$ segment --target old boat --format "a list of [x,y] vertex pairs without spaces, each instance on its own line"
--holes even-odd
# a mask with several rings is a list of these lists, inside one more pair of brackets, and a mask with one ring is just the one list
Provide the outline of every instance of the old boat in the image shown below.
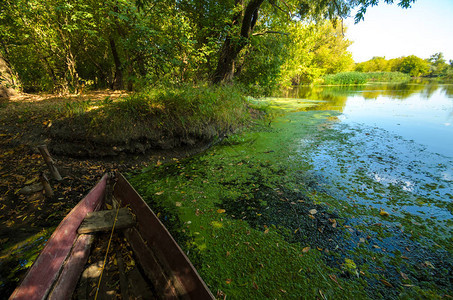
[[[84,299],[97,298],[99,290],[103,289],[100,283],[96,288],[92,280],[90,284],[83,280],[89,272],[89,257],[96,243],[94,236],[100,233],[84,233],[91,230],[84,230],[92,225],[89,220],[104,219],[104,228],[107,232],[102,235],[105,244],[109,239],[109,247],[113,232],[112,227],[115,227],[115,234],[121,234],[120,240],[126,242],[131,252],[123,249],[123,253],[134,257],[130,263],[121,262],[127,259],[116,250],[115,263],[118,267],[115,273],[118,277],[117,286],[121,298],[164,299],[215,299],[192,264],[168,231],[141,197],[121,174],[105,174],[97,184],[62,221],[52,235],[21,283],[12,294],[10,299]],[[128,280],[124,278],[130,265],[135,265],[136,260],[138,266],[128,273],[141,274],[138,278],[134,276]],[[115,298],[114,292],[106,296],[104,287],[104,295],[98,298]],[[98,211],[105,206],[113,208],[109,211]],[[104,205],[107,200],[112,205]],[[145,294],[137,296],[137,292]],[[110,222],[108,216],[114,221]],[[104,218],[98,216],[103,214]]]

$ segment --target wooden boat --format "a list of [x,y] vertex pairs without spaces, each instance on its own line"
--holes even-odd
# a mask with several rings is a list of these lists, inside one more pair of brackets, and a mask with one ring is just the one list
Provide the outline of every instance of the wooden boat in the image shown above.
[[[152,298],[169,299],[215,299],[188,258],[178,245],[165,227],[139,195],[120,173],[114,175],[106,174],[97,184],[61,222],[32,266],[21,283],[12,294],[10,299],[77,299],[76,290],[80,290],[81,278],[87,264],[90,251],[93,247],[93,234],[80,233],[81,225],[87,215],[97,211],[110,199],[114,199],[112,205],[118,204],[124,210],[129,210],[134,218],[134,225],[126,229],[120,229],[121,223],[115,228],[133,251],[130,251],[138,263],[145,282],[150,285],[149,290],[152,294]],[[121,289],[123,293],[121,298],[129,298],[127,289],[124,293],[124,266],[119,268]],[[134,291],[135,278],[128,286]],[[92,293],[86,293],[83,298],[92,298]],[[104,233],[104,240],[108,240],[110,233]],[[138,297],[144,299],[151,297],[149,294]]]

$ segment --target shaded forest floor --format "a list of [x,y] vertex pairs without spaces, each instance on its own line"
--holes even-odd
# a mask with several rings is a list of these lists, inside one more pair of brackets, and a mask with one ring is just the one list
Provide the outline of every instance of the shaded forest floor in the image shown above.
[[[0,100],[0,292],[1,296],[10,294],[34,259],[53,229],[96,183],[106,171],[117,171],[126,172],[152,164],[184,157],[204,150],[206,146],[200,145],[172,150],[160,150],[144,155],[120,155],[113,158],[92,159],[88,158],[75,158],[54,155],[50,146],[49,150],[63,179],[59,182],[51,178],[46,165],[36,146],[50,143],[48,132],[60,112],[59,108],[64,107],[65,103],[77,101],[100,101],[108,97],[115,99],[125,94],[120,92],[103,91],[101,92],[90,92],[81,96],[59,97],[52,95],[22,95],[6,100]],[[26,195],[18,193],[23,187],[39,182],[39,176],[43,172],[47,175],[54,193],[53,198],[46,198],[42,191]]]

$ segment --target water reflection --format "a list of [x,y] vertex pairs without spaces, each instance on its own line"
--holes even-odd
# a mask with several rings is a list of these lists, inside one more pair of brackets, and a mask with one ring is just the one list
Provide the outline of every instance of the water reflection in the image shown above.
[[305,106],[300,110],[328,110],[341,112],[340,120],[347,124],[359,124],[381,128],[409,140],[415,141],[427,147],[430,151],[451,157],[453,157],[453,85],[444,85],[432,82],[422,84],[418,83],[386,84],[376,84],[360,86],[320,86],[312,87],[302,86],[281,92],[279,96],[284,97],[286,101],[301,101],[301,99],[315,101],[316,105]]
[[362,86],[317,86],[313,87],[307,86],[300,86],[280,91],[276,96],[281,97],[329,101],[331,106],[340,108],[337,110],[341,111],[348,97],[355,95],[359,95],[366,99],[376,99],[381,96],[385,96],[391,99],[397,99],[404,100],[414,95],[419,94],[421,98],[428,99],[432,97],[437,92],[445,95],[449,98],[453,98],[453,84],[441,85],[435,82],[431,82],[426,84],[412,83],[377,84],[366,85]]

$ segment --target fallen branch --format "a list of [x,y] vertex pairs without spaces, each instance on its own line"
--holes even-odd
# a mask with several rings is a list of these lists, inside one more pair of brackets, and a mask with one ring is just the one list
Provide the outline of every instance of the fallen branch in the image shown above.
[[54,194],[52,189],[51,187],[48,179],[44,173],[41,173],[40,178],[42,186],[44,187],[45,195],[48,198],[52,198]]
[[54,162],[51,157],[46,145],[41,145],[37,147],[41,154],[48,167],[53,178],[57,180],[57,181],[61,181],[63,179],[62,178],[58,170],[54,164]]

